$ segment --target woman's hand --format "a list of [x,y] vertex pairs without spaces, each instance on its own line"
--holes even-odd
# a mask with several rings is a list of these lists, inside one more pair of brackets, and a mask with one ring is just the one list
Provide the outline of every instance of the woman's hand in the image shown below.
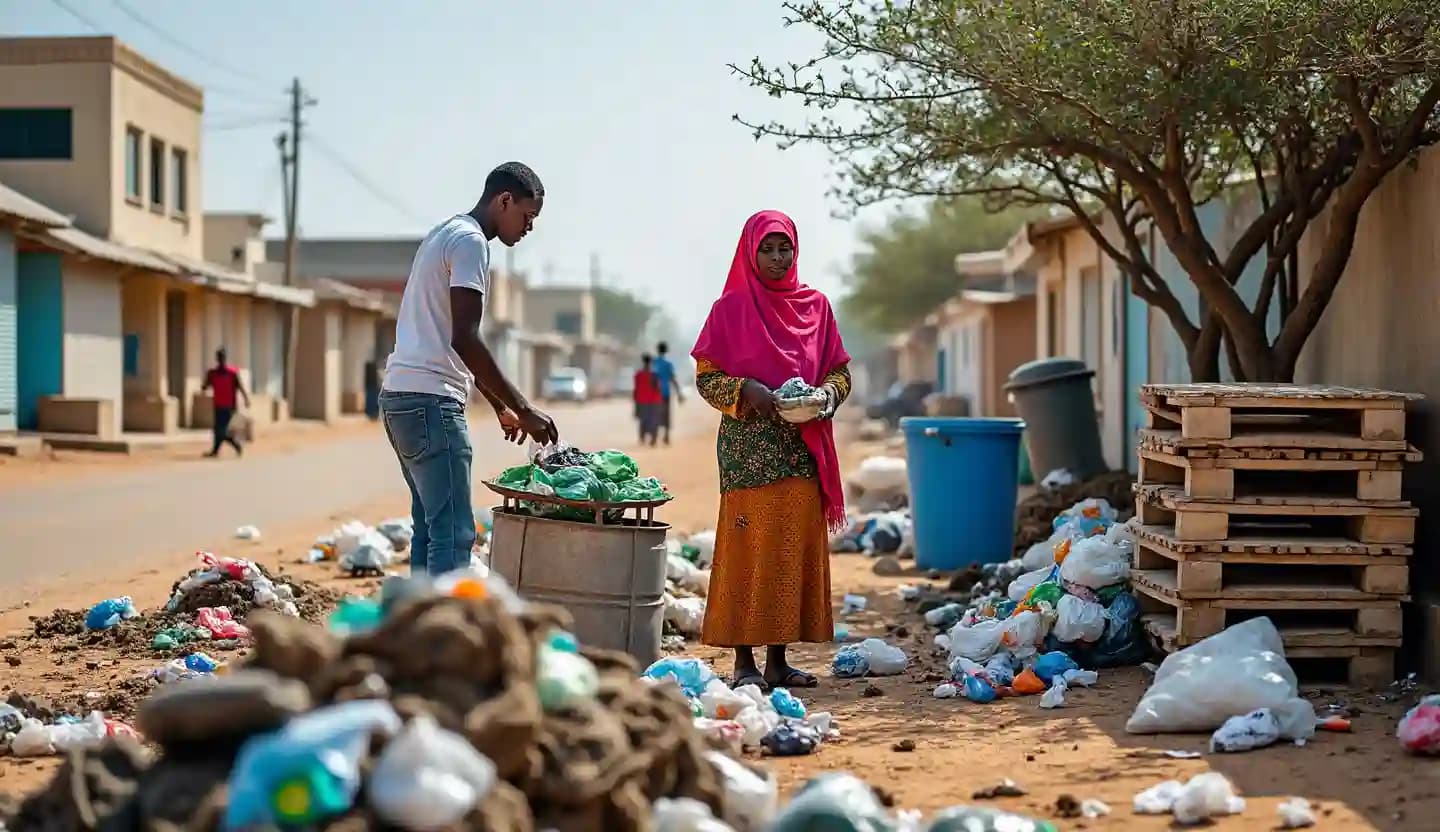
[[833,385],[827,384],[820,388],[821,392],[826,396],[826,403],[817,416],[817,420],[827,420],[833,418],[838,408],[840,401],[838,392]]
[[751,379],[745,381],[741,390],[741,398],[748,408],[757,415],[766,418],[772,418],[776,416],[777,410],[777,399],[773,391],[764,385]]

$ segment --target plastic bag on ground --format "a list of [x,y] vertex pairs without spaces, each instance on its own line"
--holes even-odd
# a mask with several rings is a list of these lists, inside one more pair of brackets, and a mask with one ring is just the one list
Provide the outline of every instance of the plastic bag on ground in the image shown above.
[[948,633],[950,654],[952,658],[961,657],[977,662],[987,661],[1000,647],[1004,634],[1005,623],[997,618],[978,622],[968,627],[961,623],[954,625]]
[[463,737],[441,728],[426,714],[412,719],[396,737],[386,744],[367,780],[367,796],[370,804],[385,821],[403,829],[425,832],[449,827],[463,819],[469,812],[494,786],[496,775],[494,764]]
[[1158,669],[1151,687],[1141,699],[1126,725],[1127,732],[1140,734],[1214,730],[1233,715],[1268,707],[1278,719],[1284,739],[1310,739],[1315,733],[1316,718],[1311,704],[1298,696],[1297,678],[1284,657],[1282,640],[1272,621],[1263,617],[1245,621],[1167,657]]
[[705,716],[712,719],[727,720],[737,719],[742,711],[755,706],[752,700],[731,690],[724,682],[718,679],[712,679],[699,697],[705,712]]
[[1183,826],[1197,825],[1212,818],[1242,813],[1245,808],[1245,801],[1235,795],[1232,785],[1223,775],[1215,772],[1206,772],[1191,778],[1176,798],[1172,810],[1176,823]]
[[771,693],[770,704],[781,717],[804,720],[806,714],[806,708],[802,701],[785,688],[775,688]]
[[1308,800],[1298,797],[1292,797],[1280,803],[1277,808],[1281,823],[1281,828],[1288,829],[1306,828],[1315,825],[1316,819],[1310,804]]
[[1010,654],[1001,652],[994,655],[984,666],[985,673],[991,684],[1004,687],[1011,686],[1015,677],[1015,667]]
[[966,675],[963,679],[963,691],[966,699],[982,704],[993,702],[997,695],[993,687],[982,678],[978,676]]
[[857,643],[842,647],[837,651],[832,661],[832,674],[840,678],[857,678],[865,676],[869,671],[868,661]]
[[197,610],[195,618],[197,626],[209,631],[214,639],[245,639],[250,637],[250,631],[245,626],[235,621],[228,607],[203,607]]
[[821,742],[821,737],[814,729],[800,722],[792,721],[782,721],[760,741],[762,746],[771,756],[803,756],[813,753]]
[[903,672],[909,660],[903,650],[877,638],[864,639],[857,647],[865,660],[870,674],[877,676],[896,675]]
[[1068,690],[1067,685],[1062,676],[1056,676],[1052,681],[1051,685],[1042,696],[1039,705],[1043,709],[1054,709],[1064,706],[1066,702],[1065,695]]
[[924,619],[927,625],[933,628],[943,630],[949,630],[959,623],[965,611],[964,607],[957,603],[950,603],[924,612]]
[[1104,633],[1106,625],[1106,609],[1097,602],[1086,600],[1074,595],[1064,595],[1059,601],[1056,608],[1057,618],[1051,632],[1061,643],[1078,642],[1094,642],[1099,640]]
[[1397,726],[1396,735],[1404,749],[1412,753],[1427,755],[1440,754],[1440,695],[1432,695],[1424,698],[1404,715]]
[[667,798],[663,797],[656,800],[652,806],[652,820],[654,832],[735,832],[731,826],[715,818],[708,805],[691,798]]
[[679,658],[667,657],[657,661],[647,668],[643,675],[648,678],[660,681],[669,679],[674,680],[688,697],[699,697],[710,681],[716,678],[712,670],[701,660],[693,658]]
[[696,730],[707,736],[718,740],[732,748],[737,752],[742,751],[746,728],[736,720],[717,720],[702,716],[694,719],[694,726]]
[[765,737],[769,735],[781,722],[781,718],[772,710],[753,706],[742,709],[733,719],[743,728],[742,745],[746,748],[758,748]]
[[1045,619],[1038,612],[1026,610],[1013,615],[1002,621],[1000,646],[1022,659],[1034,654],[1045,638],[1047,627]]
[[1098,681],[1099,677],[1097,672],[1090,670],[1073,669],[1065,671],[1061,677],[1069,687],[1093,687]]
[[1064,652],[1052,651],[1039,656],[1033,666],[1033,670],[1040,679],[1047,684],[1052,684],[1055,678],[1062,678],[1067,671],[1078,669],[1076,662]]
[[1060,567],[1060,576],[1063,581],[1096,590],[1128,580],[1130,567],[1131,554],[1115,543],[1103,537],[1088,537],[1072,543],[1068,555]]
[[880,492],[887,493],[908,491],[908,477],[906,459],[886,456],[873,456],[864,460],[850,476],[848,480],[865,492]]
[[1222,724],[1211,737],[1210,746],[1211,752],[1241,752],[1266,747],[1278,741],[1280,736],[1280,725],[1274,714],[1267,708],[1262,708],[1247,714],[1231,717]]
[[723,783],[722,808],[722,819],[740,832],[760,832],[768,827],[776,814],[778,801],[778,789],[774,778],[756,772],[736,759],[717,751],[705,753],[705,758],[718,773]]
[[1057,832],[1057,826],[1047,821],[1037,820],[990,807],[958,806],[945,809],[935,815],[929,825],[925,827],[925,832]]
[[667,593],[664,597],[664,620],[672,625],[683,634],[691,637],[700,636],[705,614],[706,602],[704,598],[695,597],[675,598]]
[[1011,582],[1007,589],[1007,595],[1010,600],[1018,602],[1024,599],[1032,589],[1048,579],[1054,569],[1052,564],[1048,564],[1026,572]]
[[768,832],[813,832],[817,830],[854,830],[858,832],[888,832],[893,826],[890,816],[873,789],[857,777],[847,774],[822,774],[807,782],[775,820]]
[[688,544],[697,550],[696,564],[699,568],[706,569],[711,567],[715,548],[716,533],[713,529],[694,534],[688,539]]
[[116,626],[120,621],[130,619],[139,615],[130,596],[121,596],[96,603],[87,614],[84,625],[87,630],[103,630]]

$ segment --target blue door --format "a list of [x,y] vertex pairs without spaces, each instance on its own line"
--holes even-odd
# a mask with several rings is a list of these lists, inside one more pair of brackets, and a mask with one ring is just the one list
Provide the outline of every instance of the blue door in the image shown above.
[[1138,473],[1137,439],[1139,430],[1144,426],[1144,411],[1140,404],[1140,387],[1149,381],[1149,305],[1131,292],[1128,278],[1122,278],[1125,296],[1124,311],[1125,342],[1124,353],[1126,456],[1126,468],[1132,473]]
[[21,429],[34,430],[37,426],[39,397],[60,394],[63,389],[63,317],[61,259],[58,253],[24,252],[18,255],[17,305],[18,311],[17,367],[18,423]]
[[17,430],[17,362],[16,343],[17,339],[16,280],[16,256],[14,235],[5,229],[0,229],[0,432]]

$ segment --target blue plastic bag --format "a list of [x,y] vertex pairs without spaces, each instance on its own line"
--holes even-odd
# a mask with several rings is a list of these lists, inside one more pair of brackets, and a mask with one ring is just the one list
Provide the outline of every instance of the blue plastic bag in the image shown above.
[[814,752],[820,741],[819,736],[813,728],[797,722],[783,721],[761,740],[762,747],[774,756],[803,756]]
[[996,692],[990,684],[978,676],[970,674],[966,674],[963,681],[965,698],[981,704],[992,702],[997,696]]
[[229,781],[229,798],[221,825],[222,830],[239,830],[278,826],[310,826],[323,819],[347,812],[354,804],[361,782],[360,766],[370,744],[371,734],[394,734],[401,728],[401,720],[388,702],[377,700],[358,700],[330,706],[299,715],[277,731],[252,737],[241,746]]
[[213,673],[219,666],[219,662],[201,651],[186,656],[184,659],[184,665],[188,670],[199,673]]
[[775,688],[771,693],[770,699],[772,705],[780,716],[795,719],[804,719],[806,715],[806,706],[786,688]]
[[659,660],[646,669],[643,675],[651,679],[660,680],[673,679],[681,688],[687,697],[696,698],[703,692],[707,684],[716,677],[712,670],[699,659],[667,657]]
[[861,651],[859,645],[848,645],[838,650],[832,662],[832,672],[836,677],[847,678],[857,678],[865,676],[869,671],[869,663]]
[[1063,675],[1068,670],[1079,669],[1077,662],[1064,652],[1058,651],[1053,651],[1041,655],[1036,659],[1033,669],[1036,675],[1044,682],[1049,685],[1054,677]]
[[123,620],[136,617],[138,613],[129,595],[108,599],[96,603],[87,614],[84,624],[87,630],[102,630],[111,628]]

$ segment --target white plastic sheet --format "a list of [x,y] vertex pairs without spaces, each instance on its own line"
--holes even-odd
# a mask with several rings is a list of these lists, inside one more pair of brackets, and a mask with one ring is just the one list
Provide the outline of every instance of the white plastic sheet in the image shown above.
[[1088,537],[1072,543],[1068,556],[1060,568],[1060,576],[1064,581],[1097,590],[1124,581],[1129,578],[1130,553],[1123,547],[1105,537]]
[[1066,594],[1057,602],[1057,619],[1051,632],[1061,643],[1081,642],[1093,642],[1099,640],[1104,633],[1106,621],[1105,608],[1097,602]]
[[1167,657],[1156,672],[1152,686],[1142,698],[1126,725],[1127,732],[1140,734],[1214,730],[1232,716],[1268,707],[1277,718],[1283,738],[1309,740],[1315,733],[1316,718],[1311,704],[1298,696],[1297,678],[1285,659],[1280,635],[1271,621],[1264,617],[1248,620]]
[[367,793],[370,803],[381,817],[398,827],[419,832],[448,828],[462,820],[494,786],[497,773],[492,762],[461,736],[439,727],[430,716],[420,715],[411,720],[399,734],[386,744],[369,778]]
[[859,644],[860,651],[867,661],[870,675],[879,676],[895,675],[903,672],[908,663],[908,657],[902,649],[889,644],[879,638],[869,638]]
[[716,751],[705,753],[705,758],[720,775],[723,786],[722,794],[723,820],[739,832],[758,832],[768,827],[776,815],[778,806],[778,790],[776,782],[772,777],[763,776],[729,755]]
[[1026,572],[1011,582],[1007,590],[1007,596],[1011,601],[1020,602],[1031,589],[1043,582],[1049,575],[1053,568],[1053,562]]

